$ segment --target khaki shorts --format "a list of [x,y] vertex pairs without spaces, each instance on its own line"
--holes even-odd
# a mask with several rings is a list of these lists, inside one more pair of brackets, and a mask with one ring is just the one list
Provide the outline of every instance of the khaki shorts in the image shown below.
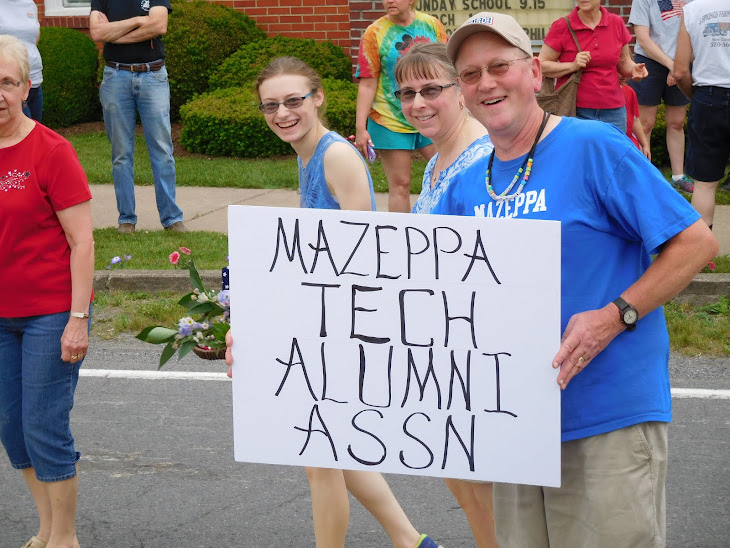
[[494,483],[494,512],[499,548],[660,548],[665,546],[666,538],[665,484],[667,465],[667,423],[646,422],[604,434],[562,444],[562,488],[552,488]]

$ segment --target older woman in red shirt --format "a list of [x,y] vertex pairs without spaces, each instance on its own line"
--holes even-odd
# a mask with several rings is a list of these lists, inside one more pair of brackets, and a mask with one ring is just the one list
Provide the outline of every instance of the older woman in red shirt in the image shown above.
[[600,6],[600,0],[578,0],[576,8],[568,15],[568,20],[579,42],[581,51],[577,51],[576,44],[564,19],[560,18],[553,23],[544,41],[539,57],[544,76],[557,78],[557,88],[561,85],[575,72],[582,68],[583,72],[577,92],[576,113],[577,118],[600,120],[614,125],[625,134],[627,125],[624,95],[619,84],[619,75],[636,80],[643,79],[648,73],[643,63],[638,64],[633,61],[628,45],[631,37],[622,19]]

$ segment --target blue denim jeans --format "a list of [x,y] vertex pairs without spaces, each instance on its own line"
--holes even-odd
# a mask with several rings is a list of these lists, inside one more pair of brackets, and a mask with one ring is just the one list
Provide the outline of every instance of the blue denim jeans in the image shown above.
[[31,89],[30,88],[28,99],[23,104],[23,111],[26,116],[41,123],[43,104],[43,100],[42,85]]
[[576,107],[576,118],[583,119],[596,120],[611,124],[618,128],[621,132],[625,134],[627,130],[627,115],[625,106],[621,107],[608,109],[599,109]]
[[165,228],[183,219],[183,212],[175,203],[176,177],[170,119],[170,95],[167,71],[164,66],[157,72],[133,72],[105,67],[100,92],[106,130],[112,146],[112,172],[119,215],[118,222],[136,224],[134,185],[134,154],[136,119],[139,113],[149,154],[155,187],[156,201],[161,223]]
[[61,360],[61,337],[69,318],[68,311],[54,314],[19,318],[0,318],[0,437],[13,467],[17,469],[33,468],[39,481],[50,482],[65,480],[76,476],[76,463],[81,455],[75,449],[70,427],[70,418],[81,362],[73,364]]

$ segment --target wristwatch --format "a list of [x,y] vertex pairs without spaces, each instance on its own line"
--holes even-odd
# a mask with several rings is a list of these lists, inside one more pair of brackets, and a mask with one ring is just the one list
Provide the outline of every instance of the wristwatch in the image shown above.
[[638,319],[638,314],[637,310],[622,298],[620,296],[612,302],[619,308],[621,322],[625,325],[628,331],[632,331],[636,329],[636,323]]

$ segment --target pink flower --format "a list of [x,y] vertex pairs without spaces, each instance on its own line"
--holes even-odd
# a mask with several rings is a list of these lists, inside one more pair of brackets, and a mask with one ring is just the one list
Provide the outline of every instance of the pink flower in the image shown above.
[[191,255],[191,251],[189,248],[185,247],[181,247],[179,248],[180,252],[181,252],[187,255]]
[[169,256],[169,260],[171,264],[176,265],[178,264],[180,257],[180,253],[176,251],[172,252]]
[[714,272],[716,268],[716,266],[714,262],[710,261],[707,266],[711,272]]

